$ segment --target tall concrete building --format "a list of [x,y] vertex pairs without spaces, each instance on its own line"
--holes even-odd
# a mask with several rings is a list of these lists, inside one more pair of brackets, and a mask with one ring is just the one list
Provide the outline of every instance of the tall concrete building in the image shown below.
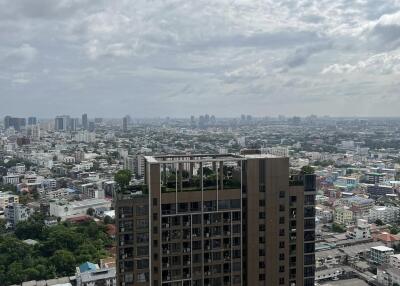
[[82,115],[82,127],[84,130],[88,130],[88,117],[86,113]]
[[315,267],[315,174],[305,174],[289,175],[289,158],[268,155],[248,154],[246,155],[227,155],[145,156],[145,179],[143,185],[132,186],[130,190],[120,191],[115,197],[117,236],[117,284],[126,286],[147,285],[185,286],[226,285],[264,285],[313,286]]
[[130,118],[128,115],[124,117],[123,116],[122,125],[123,132],[127,132],[128,130],[128,126],[130,122]]
[[37,123],[37,118],[35,117],[28,117],[28,125],[36,125]]
[[13,128],[17,131],[20,131],[22,127],[25,127],[26,125],[26,119],[24,118],[20,118],[8,116],[5,116],[4,119],[4,129]]
[[55,130],[58,131],[67,131],[69,127],[70,121],[70,117],[66,115],[60,115],[62,116],[57,116],[55,119]]

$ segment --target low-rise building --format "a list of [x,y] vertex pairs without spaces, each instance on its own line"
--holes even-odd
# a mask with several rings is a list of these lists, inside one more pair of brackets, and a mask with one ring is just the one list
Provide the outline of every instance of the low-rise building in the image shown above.
[[394,223],[398,221],[400,212],[400,208],[391,206],[374,206],[369,210],[369,214],[368,219],[371,222],[375,222],[376,220],[380,220],[384,223]]
[[15,203],[19,203],[19,196],[17,195],[12,194],[8,193],[0,192],[0,209],[4,209],[10,204]]
[[64,200],[60,200],[52,202],[50,202],[50,215],[54,216],[59,217],[63,219],[74,216],[86,215],[88,209],[93,208],[93,209],[100,208],[105,208],[110,209],[111,205],[111,201],[104,199],[86,199],[88,200],[76,201],[68,202]]
[[352,239],[366,239],[371,238],[370,225],[367,220],[362,219],[358,219],[357,221],[357,225],[355,226],[350,227],[347,232],[348,237]]
[[335,209],[334,222],[338,224],[347,225],[351,224],[353,221],[353,213],[350,209],[349,207],[345,206],[341,207],[339,207]]
[[12,226],[10,227],[14,227],[16,226],[18,222],[27,220],[32,213],[31,209],[21,204],[17,203],[12,203],[14,204],[9,204],[5,209],[5,215],[6,221]]
[[371,247],[370,250],[370,260],[374,263],[375,263],[379,265],[388,264],[390,259],[390,256],[394,254],[394,250],[395,249],[384,246],[378,246],[374,247]]
[[390,265],[395,268],[400,269],[400,254],[393,254],[395,255],[391,255],[389,259],[389,265]]
[[20,181],[20,175],[18,174],[8,174],[10,175],[3,176],[3,184],[18,185]]

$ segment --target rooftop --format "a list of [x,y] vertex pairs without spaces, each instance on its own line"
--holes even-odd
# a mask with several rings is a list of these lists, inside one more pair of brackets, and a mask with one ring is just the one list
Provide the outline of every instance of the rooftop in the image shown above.
[[245,155],[229,154],[191,154],[189,155],[163,155],[149,156],[145,156],[146,161],[151,164],[162,163],[178,163],[201,162],[205,161],[210,162],[217,161],[215,162],[226,161],[242,161],[248,159],[276,158],[280,157],[269,154],[249,154]]
[[374,250],[386,252],[387,251],[393,251],[393,249],[385,246],[374,246],[376,247],[371,247],[371,249],[375,249]]

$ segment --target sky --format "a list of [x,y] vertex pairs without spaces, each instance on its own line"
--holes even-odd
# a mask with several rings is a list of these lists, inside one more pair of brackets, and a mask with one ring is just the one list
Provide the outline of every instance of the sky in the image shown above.
[[209,113],[218,116],[238,116],[243,113],[259,116],[294,115],[303,116],[311,114],[338,116],[400,116],[400,0],[177,0],[34,0],[0,0],[0,115],[51,117],[60,114],[80,115],[85,112],[91,117],[121,117],[128,114],[134,117],[179,117]]

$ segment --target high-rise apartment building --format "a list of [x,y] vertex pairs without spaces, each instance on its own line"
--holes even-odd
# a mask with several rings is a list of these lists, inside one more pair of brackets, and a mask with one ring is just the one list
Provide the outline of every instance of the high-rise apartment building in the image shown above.
[[82,115],[82,127],[84,130],[88,130],[88,116],[86,113]]
[[36,125],[37,123],[37,118],[35,117],[28,117],[28,125]]
[[122,124],[122,128],[123,132],[127,132],[128,130],[128,126],[130,122],[130,118],[127,114],[127,116],[123,117]]
[[9,116],[5,116],[4,121],[4,129],[13,128],[17,131],[20,131],[22,127],[25,127],[26,125],[26,119],[24,118],[18,118]]
[[58,131],[67,131],[70,123],[70,117],[66,115],[61,115],[63,116],[57,116],[55,119],[55,130]]
[[246,155],[221,155],[145,156],[145,179],[143,185],[134,186],[128,191],[120,191],[115,197],[117,236],[117,284],[126,286],[147,285],[184,286],[227,285],[264,285],[313,286],[315,267],[315,174],[305,174],[289,175],[289,158],[268,155],[250,154]]

